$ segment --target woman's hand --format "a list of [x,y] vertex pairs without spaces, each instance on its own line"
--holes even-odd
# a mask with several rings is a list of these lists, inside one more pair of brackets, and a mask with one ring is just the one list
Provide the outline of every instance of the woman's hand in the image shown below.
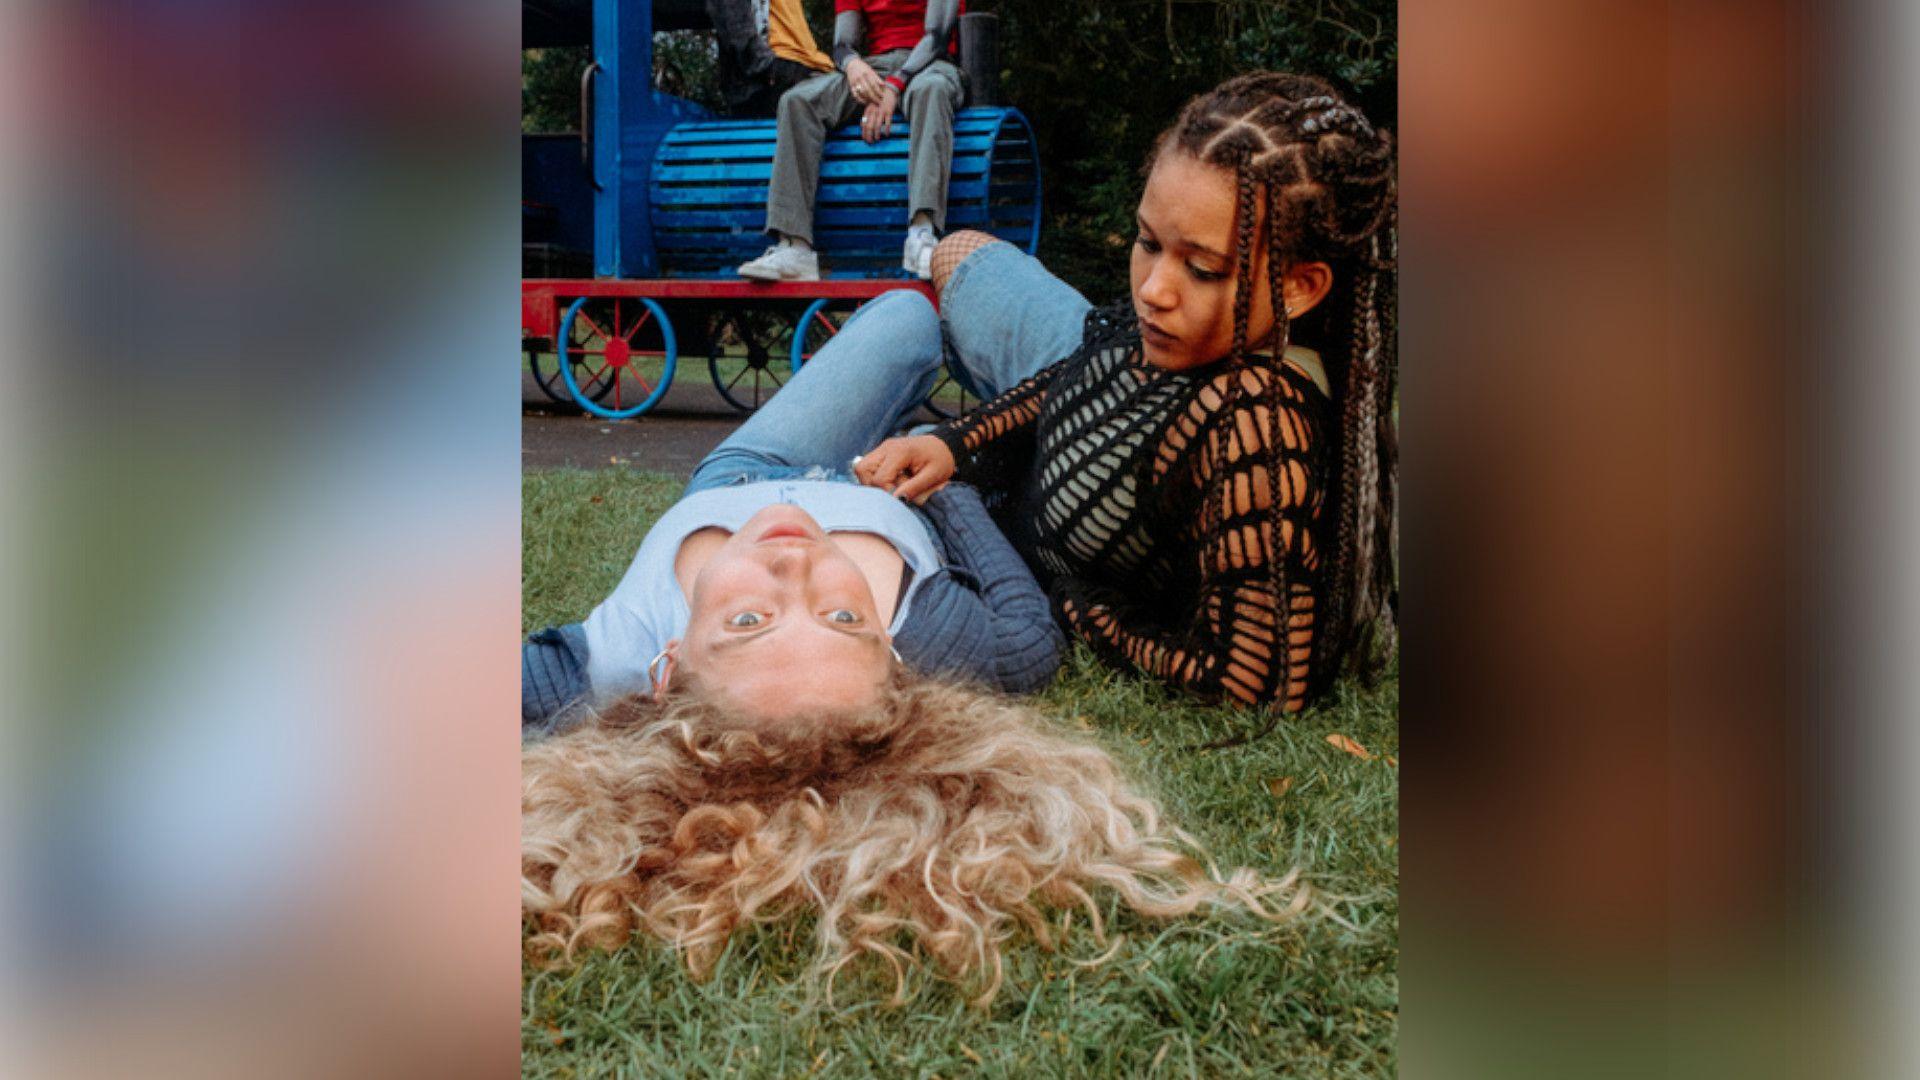
[[888,439],[859,459],[854,468],[855,475],[862,483],[888,490],[901,499],[919,504],[949,481],[957,469],[952,452],[942,440],[929,434]]

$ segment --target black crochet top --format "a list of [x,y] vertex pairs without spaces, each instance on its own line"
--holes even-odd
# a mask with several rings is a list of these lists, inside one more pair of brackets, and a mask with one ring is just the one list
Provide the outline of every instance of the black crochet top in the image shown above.
[[[1276,598],[1269,562],[1278,558],[1286,581],[1288,709],[1299,709],[1308,695],[1316,597],[1320,596],[1320,552],[1315,540],[1325,494],[1321,464],[1329,403],[1310,377],[1293,365],[1259,357],[1180,372],[1152,368],[1142,359],[1137,322],[1123,304],[1089,313],[1081,348],[982,407],[933,431],[953,450],[961,479],[1008,494],[1001,516],[1011,539],[1048,589],[1060,620],[1110,662],[1124,663],[1203,695],[1264,704],[1280,697]],[[1279,416],[1272,415],[1266,398],[1276,378]]]

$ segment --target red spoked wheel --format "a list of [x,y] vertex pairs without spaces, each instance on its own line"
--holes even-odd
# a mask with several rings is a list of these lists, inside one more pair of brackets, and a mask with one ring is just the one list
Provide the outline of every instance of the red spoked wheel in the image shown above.
[[[670,384],[677,364],[677,346],[672,324],[662,306],[648,297],[581,297],[573,302],[562,321],[559,337],[565,344],[567,363],[559,365],[560,373],[574,402],[590,413],[612,420],[639,416],[659,402]],[[600,379],[606,381],[606,389],[597,396],[589,392]]]

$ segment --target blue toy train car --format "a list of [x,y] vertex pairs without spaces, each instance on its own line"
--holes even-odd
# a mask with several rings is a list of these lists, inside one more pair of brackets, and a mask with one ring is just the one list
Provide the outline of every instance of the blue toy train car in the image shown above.
[[[577,134],[523,136],[523,340],[543,389],[604,417],[638,416],[662,397],[680,352],[706,350],[716,388],[734,405],[750,410],[777,386],[782,373],[805,361],[810,340],[838,325],[831,316],[889,288],[927,288],[900,269],[899,253],[906,222],[907,123],[897,121],[892,135],[869,146],[851,125],[828,138],[817,202],[815,243],[827,282],[760,285],[740,279],[732,270],[765,248],[764,217],[775,135],[772,119],[719,119],[695,104],[653,87],[654,31],[709,28],[703,0],[525,0],[522,43],[527,47],[592,46],[581,88],[582,126]],[[1039,239],[1042,177],[1033,129],[1015,108],[976,105],[957,114],[947,227],[987,230],[1032,252]],[[736,393],[744,373],[721,372],[722,343],[745,344],[755,389]],[[765,320],[742,317],[743,310],[778,313],[790,343],[782,350],[766,340]],[[547,351],[568,359],[541,364]]]

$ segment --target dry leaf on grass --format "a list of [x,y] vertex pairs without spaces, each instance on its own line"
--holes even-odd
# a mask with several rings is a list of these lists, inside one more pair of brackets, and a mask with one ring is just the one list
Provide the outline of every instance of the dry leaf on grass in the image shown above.
[[1266,783],[1267,788],[1272,796],[1277,799],[1286,795],[1293,783],[1293,779],[1290,775],[1277,778],[1269,779]]
[[1326,741],[1336,748],[1364,760],[1369,760],[1373,757],[1363,746],[1347,736],[1342,734],[1332,734],[1327,736]]

